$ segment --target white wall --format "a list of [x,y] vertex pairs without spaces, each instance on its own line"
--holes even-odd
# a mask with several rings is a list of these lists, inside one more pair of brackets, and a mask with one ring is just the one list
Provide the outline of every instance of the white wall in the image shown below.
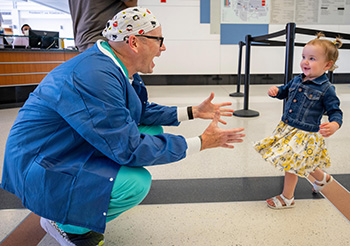
[[[149,8],[161,22],[167,50],[156,61],[155,74],[237,74],[238,60],[238,45],[220,45],[220,35],[216,34],[210,34],[210,24],[200,24],[200,0],[167,0],[165,4],[154,0],[139,0],[139,5]],[[252,74],[267,73],[284,73],[285,51],[284,47],[266,47],[264,48],[253,46],[251,52],[251,65],[250,70]],[[340,50],[340,57],[337,63],[339,67],[335,73],[350,73],[350,50]],[[350,25],[311,25],[307,26],[297,25],[299,27],[332,31],[350,33]],[[299,74],[300,70],[299,65],[302,47],[296,47],[294,59],[294,72]],[[285,25],[269,25],[269,33],[285,29]],[[297,35],[296,42],[302,42],[309,41],[313,37],[302,35]],[[245,49],[243,49],[243,64],[242,71],[244,74],[244,65]]]
[[[154,70],[154,74],[237,74],[238,60],[238,45],[220,45],[220,34],[210,34],[210,24],[200,24],[200,0],[167,0],[165,4],[158,0],[139,0],[139,5],[150,9],[162,24],[163,34],[165,38],[166,51],[162,53],[161,57],[155,59],[156,66]],[[72,25],[70,15],[64,14],[38,15],[28,10],[37,10],[50,11],[50,9],[32,3],[22,2],[18,2],[18,9],[20,13],[18,17],[17,26],[27,23],[31,25],[33,29],[59,31],[61,37],[73,38]],[[284,73],[285,51],[284,47],[266,47],[264,48],[253,46],[251,53],[251,65],[250,70],[252,74],[271,74],[275,73],[279,74]],[[350,50],[340,50],[340,57],[337,63],[339,67],[335,73],[350,73]],[[296,25],[300,27],[340,32],[350,33],[350,25],[312,25],[306,26]],[[300,73],[299,65],[302,47],[296,47],[294,59],[294,73]],[[11,11],[12,5],[12,1],[6,0],[1,0],[0,5],[1,12],[5,7]],[[285,29],[285,25],[269,25],[270,33]],[[297,35],[296,42],[305,42],[313,38],[311,36]],[[243,62],[242,71],[244,74],[245,49],[243,49]],[[74,45],[73,39],[65,45]],[[19,30],[17,29],[14,34],[18,34]],[[284,37],[278,39],[284,41]]]

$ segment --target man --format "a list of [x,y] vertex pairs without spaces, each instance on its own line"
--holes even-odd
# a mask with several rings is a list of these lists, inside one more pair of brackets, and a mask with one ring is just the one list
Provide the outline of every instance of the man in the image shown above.
[[69,0],[69,4],[70,12],[73,24],[73,28],[74,38],[75,44],[79,51],[82,52],[89,48],[93,46],[96,41],[100,39],[107,40],[101,35],[101,31],[103,30],[107,21],[112,18],[115,14],[124,9],[128,7],[132,7],[137,6],[137,0],[104,0],[100,1],[92,0]]
[[[166,49],[164,44],[160,24],[149,10],[137,7],[121,11],[109,22],[103,33],[108,38],[108,42],[100,40],[90,49],[62,64],[49,73],[30,96],[20,111],[8,138],[5,153],[2,187],[20,197],[27,208],[42,217],[41,222],[43,228],[63,245],[97,245],[103,242],[103,233],[107,222],[140,203],[148,193],[151,183],[151,176],[144,166],[165,164],[178,161],[190,154],[209,148],[221,147],[233,148],[232,143],[242,142],[243,128],[223,130],[218,127],[218,122],[227,123],[220,119],[220,115],[231,116],[233,110],[222,108],[232,103],[212,104],[213,94],[198,106],[183,108],[161,106],[147,101],[147,91],[138,73],[152,73],[155,65],[152,60]],[[160,125],[179,125],[181,120],[188,120],[193,118],[214,119],[201,136],[187,139],[181,136],[163,133]]]
[[26,37],[15,37],[13,43],[12,42],[13,47],[18,46],[24,46],[28,47],[29,45],[29,40],[28,35],[29,37],[29,30],[32,28],[27,24],[23,24],[21,28],[21,31],[23,35],[28,36]]

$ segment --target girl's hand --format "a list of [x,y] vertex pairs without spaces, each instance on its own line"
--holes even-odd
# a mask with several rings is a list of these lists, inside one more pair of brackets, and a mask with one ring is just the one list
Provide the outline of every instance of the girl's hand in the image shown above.
[[278,93],[279,89],[275,86],[272,86],[268,91],[268,95],[272,97],[275,97]]
[[334,134],[339,128],[339,124],[336,122],[324,122],[326,123],[322,123],[319,127],[320,127],[319,133],[324,137],[328,137]]

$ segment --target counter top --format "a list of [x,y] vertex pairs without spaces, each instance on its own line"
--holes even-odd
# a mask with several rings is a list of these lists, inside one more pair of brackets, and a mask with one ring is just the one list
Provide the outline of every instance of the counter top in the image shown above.
[[39,49],[35,48],[31,49],[19,48],[11,49],[13,48],[2,48],[4,49],[0,49],[0,52],[57,52],[59,53],[64,52],[81,53],[77,50],[71,49]]

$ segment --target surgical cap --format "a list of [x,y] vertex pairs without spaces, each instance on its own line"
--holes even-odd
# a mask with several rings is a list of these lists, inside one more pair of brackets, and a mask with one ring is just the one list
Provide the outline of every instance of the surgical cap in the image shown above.
[[148,9],[140,7],[131,7],[117,13],[112,19],[107,22],[106,27],[103,31],[103,36],[112,41],[123,41],[127,40],[130,35],[141,35],[151,31],[156,28],[160,26],[160,24],[155,17]]

